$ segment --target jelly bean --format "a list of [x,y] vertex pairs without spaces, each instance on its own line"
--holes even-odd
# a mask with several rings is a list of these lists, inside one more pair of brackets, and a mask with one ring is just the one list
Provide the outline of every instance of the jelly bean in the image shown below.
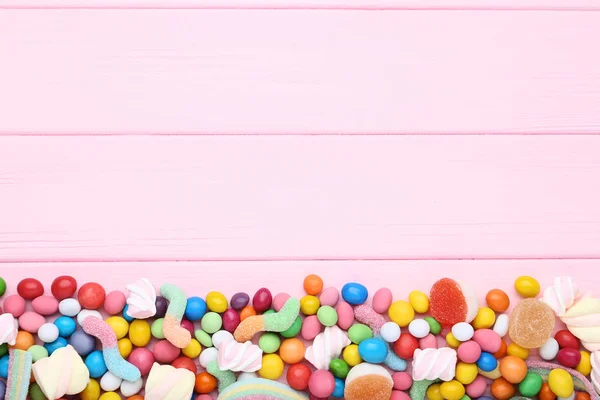
[[[192,335],[194,334],[194,326],[192,322],[186,319],[182,319],[181,322],[181,327],[186,330]],[[163,320],[163,329],[164,327],[164,318]]]
[[394,322],[387,322],[380,328],[380,334],[382,339],[389,343],[393,343],[399,339],[401,332],[399,325]]
[[304,343],[300,339],[294,338],[284,339],[279,349],[279,354],[283,361],[288,364],[294,364],[298,363],[304,359],[305,347]]
[[349,372],[350,368],[347,362],[342,359],[338,358],[334,358],[336,359],[332,359],[329,365],[329,369],[336,378],[345,379],[347,376]]
[[[179,355],[179,349],[172,345],[168,341],[164,340],[156,343],[153,354],[148,348],[137,348],[132,351],[126,360],[139,369],[142,376],[147,375],[150,371],[155,360],[164,363],[169,363],[175,360]],[[158,352],[156,347],[160,343],[165,343],[164,348],[170,346],[172,353],[167,357],[165,353],[167,350],[159,348]],[[160,360],[156,360],[154,354],[161,354]],[[163,345],[159,346],[163,347]]]
[[579,364],[574,368],[579,372],[584,376],[589,376],[592,370],[591,360],[591,356],[590,353],[584,350],[580,350],[580,356],[581,358]]
[[306,276],[303,282],[304,289],[307,294],[317,296],[323,289],[323,282],[322,278],[315,274],[311,274]]
[[98,400],[100,396],[101,390],[100,386],[97,380],[93,379],[90,379],[90,380],[86,387],[80,394],[81,400]]
[[63,315],[69,317],[73,317],[77,315],[81,310],[81,306],[76,299],[68,298],[60,301],[59,306],[59,312]]
[[497,367],[490,371],[485,371],[480,368],[479,369],[479,374],[484,377],[490,379],[496,379],[501,377],[502,376],[499,369],[499,365],[497,362]]
[[513,397],[515,393],[515,387],[509,382],[505,378],[500,377],[500,378],[495,379],[491,386],[491,392],[495,399],[502,400],[507,400]]
[[528,359],[530,353],[529,349],[526,349],[520,346],[515,343],[512,343],[508,345],[507,350],[507,354],[511,356],[514,356],[520,358],[524,360]]
[[472,383],[478,375],[478,369],[477,365],[472,363],[458,362],[456,366],[455,378],[464,385],[467,385]]
[[388,353],[388,348],[384,341],[378,338],[370,338],[361,341],[358,348],[359,354],[364,361],[371,363],[377,364],[382,363],[386,360]]
[[361,284],[352,282],[344,285],[341,292],[343,300],[349,304],[354,305],[358,305],[363,304],[367,300],[368,296],[368,291],[366,287]]
[[579,341],[570,331],[566,330],[558,330],[554,336],[560,348],[572,348],[578,350],[579,348]]
[[240,323],[241,321],[240,317],[237,311],[229,307],[225,312],[222,317],[223,328],[229,332],[233,333]]
[[503,313],[509,308],[510,304],[510,300],[507,294],[503,290],[497,289],[492,289],[487,293],[486,298],[486,302],[489,308],[494,311],[499,313]]
[[479,329],[474,332],[473,339],[475,341],[479,344],[482,350],[490,353],[494,353],[498,351],[502,344],[502,340],[497,333],[490,329]]
[[539,350],[539,354],[542,359],[549,361],[555,359],[559,351],[559,345],[556,339],[552,338],[549,338]]
[[205,314],[201,321],[201,326],[204,331],[210,334],[214,333],[221,329],[222,325],[222,317],[218,313],[214,312],[210,312]]
[[17,286],[17,293],[23,298],[27,300],[32,300],[44,294],[44,289],[42,284],[39,280],[32,278],[26,278],[21,280]]
[[131,353],[133,349],[133,346],[131,342],[128,338],[125,338],[118,340],[117,345],[119,352],[120,355],[125,359],[127,359]]
[[350,304],[344,301],[339,301],[335,308],[338,316],[338,325],[342,330],[347,330],[351,327],[354,322],[354,313],[353,309]]
[[398,300],[392,303],[388,311],[388,315],[391,321],[395,322],[401,327],[406,327],[414,318],[415,312],[411,305],[407,302],[403,300]]
[[412,290],[409,295],[409,302],[415,312],[423,314],[429,311],[429,299],[426,294],[422,292],[417,290]]
[[355,366],[361,363],[362,361],[358,349],[358,345],[354,344],[345,347],[342,353],[343,360],[351,367]]
[[476,329],[492,328],[494,325],[496,319],[496,315],[492,309],[488,307],[481,307],[478,311],[475,318],[472,322],[473,327]]
[[394,351],[398,357],[406,359],[408,358],[412,358],[415,350],[419,347],[419,343],[417,339],[413,336],[408,333],[401,333],[400,337],[393,345]]
[[195,337],[203,347],[211,347],[213,346],[211,337],[209,334],[202,330],[196,330],[194,334]]
[[150,342],[151,338],[151,334],[150,327],[149,323],[145,320],[135,320],[130,324],[129,331],[129,338],[134,346],[139,347],[144,347]]
[[317,370],[311,374],[309,381],[309,390],[311,394],[319,398],[327,398],[332,395],[335,389],[335,379],[329,371],[325,370]]
[[41,315],[35,312],[31,311],[27,311],[21,315],[18,319],[19,327],[24,330],[31,333],[37,333],[40,327],[46,323],[46,319]]
[[497,352],[493,353],[493,356],[497,359],[499,359],[505,356],[507,352],[507,346],[505,342],[503,341],[501,341],[501,345],[500,349]]
[[334,308],[330,306],[321,306],[317,313],[317,317],[319,321],[323,326],[330,327],[336,325],[338,320],[338,315]]
[[356,344],[360,344],[364,340],[373,337],[373,333],[371,329],[367,325],[361,324],[354,324],[348,331],[348,336],[351,341]]
[[48,350],[44,347],[39,345],[32,345],[27,351],[31,353],[32,355],[32,361],[35,362],[43,358],[45,358],[49,356]]
[[542,386],[538,396],[540,400],[555,400],[557,396],[552,392],[549,385],[545,382]]
[[564,398],[569,398],[573,394],[574,390],[574,384],[572,376],[566,371],[562,369],[554,369],[550,371],[548,378],[548,384],[551,391],[559,397]]
[[197,393],[206,394],[211,392],[215,390],[217,386],[217,381],[215,377],[214,377],[209,373],[205,371],[196,375],[195,383],[194,388]]
[[54,297],[50,296],[45,296],[43,295],[36,298],[32,301],[32,306],[34,311],[43,316],[47,316],[55,314],[58,310],[58,301]]
[[77,330],[71,335],[69,339],[69,343],[76,351],[80,356],[86,356],[91,353],[95,349],[96,345],[96,339],[82,330]]
[[486,372],[490,372],[494,370],[498,365],[498,361],[495,359],[493,355],[487,352],[482,352],[479,358],[476,363],[479,369]]
[[90,378],[99,378],[107,372],[107,369],[102,352],[103,351],[96,350],[89,354],[85,359],[85,363],[90,373]]
[[206,303],[209,310],[218,313],[223,313],[227,309],[228,305],[227,299],[221,292],[212,291],[207,294],[206,299]]
[[383,314],[387,312],[392,302],[393,298],[392,291],[388,288],[381,288],[376,291],[373,297],[372,304],[373,310],[378,313]]
[[156,313],[154,316],[156,318],[164,318],[166,314],[168,307],[168,303],[167,299],[162,296],[157,296],[155,301]]
[[504,314],[502,314],[497,317],[493,327],[493,331],[497,333],[501,338],[505,336],[508,332],[509,326],[509,319],[508,315]]
[[53,296],[59,301],[73,296],[77,289],[77,281],[71,276],[66,275],[55,278],[51,285],[51,291]]
[[319,300],[321,305],[324,306],[329,306],[333,307],[338,303],[339,297],[339,292],[337,288],[333,287],[329,287],[325,289],[324,289],[319,296]]
[[542,377],[538,374],[532,372],[528,372],[526,376],[520,383],[518,387],[521,394],[523,396],[531,398],[538,395],[543,385],[543,381]]
[[277,352],[280,347],[281,343],[280,337],[276,333],[266,332],[261,335],[258,343],[259,347],[264,353],[269,354]]
[[0,297],[4,295],[6,291],[6,282],[1,276],[0,278]]
[[152,323],[151,328],[151,332],[153,337],[157,339],[165,339],[165,337],[163,331],[163,326],[164,318],[158,318]]
[[280,378],[283,373],[284,369],[284,365],[283,361],[279,355],[275,354],[265,354],[262,359],[262,365],[258,372],[261,377],[267,379],[276,380]]
[[310,377],[312,373],[309,367],[303,364],[295,364],[290,366],[287,372],[286,377],[289,386],[294,389],[302,391],[307,389]]
[[520,383],[525,377],[527,373],[527,365],[523,359],[515,356],[506,356],[500,360],[499,366],[501,375],[509,382],[515,384]]
[[480,358],[481,354],[481,348],[476,342],[472,341],[467,341],[460,344],[457,350],[457,355],[460,360],[466,363],[476,363],[479,358]]
[[461,342],[469,341],[473,336],[474,332],[473,326],[465,322],[461,322],[456,324],[452,328],[452,333],[455,339]]
[[461,383],[456,380],[450,380],[452,381],[442,383],[440,387],[440,392],[444,399],[451,400],[460,400],[465,394],[465,388]]
[[207,310],[207,304],[202,298],[198,297],[191,297],[187,299],[186,307],[184,314],[185,318],[191,321],[199,321],[203,317]]
[[5,312],[12,314],[16,318],[22,315],[26,310],[26,306],[25,299],[17,294],[13,294],[4,299],[3,307]]
[[[180,354],[180,349],[172,344],[168,340],[159,340],[154,346],[153,351],[154,357],[158,363],[170,363],[177,358]],[[134,352],[138,350],[137,348]]]
[[557,361],[562,365],[569,368],[574,368],[580,363],[581,359],[581,354],[577,349],[566,347],[561,349],[558,353],[557,357]]
[[534,278],[530,276],[522,276],[517,278],[514,285],[515,290],[523,297],[528,298],[532,298],[537,296],[540,292],[540,285],[538,281]]
[[433,335],[437,335],[440,334],[441,330],[441,324],[434,318],[429,316],[424,318],[424,319],[430,326],[430,331]]
[[318,298],[314,296],[310,295],[306,295],[300,299],[300,310],[303,314],[308,316],[313,315],[317,313],[320,306],[320,303]]
[[426,337],[430,332],[430,325],[423,319],[416,319],[411,321],[408,327],[409,333],[415,337],[420,339]]

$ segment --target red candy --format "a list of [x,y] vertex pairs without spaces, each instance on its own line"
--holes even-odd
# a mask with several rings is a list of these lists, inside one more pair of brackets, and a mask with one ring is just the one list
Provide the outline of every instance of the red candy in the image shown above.
[[558,343],[560,348],[570,348],[578,350],[579,348],[579,341],[570,331],[566,330],[561,330],[556,333],[554,338],[556,339]]
[[157,362],[162,363],[170,363],[174,361],[180,354],[180,349],[172,344],[167,340],[163,339],[158,341],[154,346],[153,350],[154,356]]
[[177,358],[171,363],[172,367],[186,369],[194,373],[195,375],[197,372],[197,368],[194,362],[194,361],[189,358],[184,356],[181,356]]
[[153,354],[149,349],[145,348],[137,348],[132,351],[127,360],[129,362],[135,366],[139,369],[142,376],[147,375],[155,362],[155,358]]
[[393,347],[394,351],[399,357],[407,359],[413,358],[414,351],[419,347],[419,341],[415,337],[408,333],[402,333],[399,339],[394,343]]
[[296,390],[306,390],[312,373],[310,369],[307,365],[303,364],[294,364],[289,367],[286,377],[289,386]]
[[82,307],[85,309],[95,310],[100,308],[105,300],[106,294],[105,290],[100,284],[93,282],[84,284],[79,290],[78,295],[78,300]]
[[453,325],[459,322],[465,321],[467,316],[468,308],[464,294],[459,284],[454,280],[447,278],[443,278],[434,283],[430,292],[430,313],[441,325]]
[[51,291],[54,297],[59,301],[68,298],[72,297],[76,291],[77,287],[77,282],[72,276],[58,276],[52,283],[51,287]]
[[42,283],[36,279],[32,278],[27,278],[20,281],[17,287],[17,291],[19,295],[23,298],[27,300],[31,300],[43,295],[44,289]]
[[266,288],[262,288],[257,291],[252,300],[252,305],[258,313],[262,313],[266,311],[271,307],[272,301],[272,295],[270,291]]
[[181,326],[187,330],[191,333],[192,337],[194,336],[194,327],[192,322],[186,319],[183,319],[181,322]]
[[233,333],[240,323],[240,317],[236,310],[230,308],[226,310],[222,317],[223,328],[228,332]]
[[557,357],[557,361],[562,365],[569,368],[575,368],[580,363],[581,359],[581,354],[578,350],[568,347],[561,349],[558,353]]

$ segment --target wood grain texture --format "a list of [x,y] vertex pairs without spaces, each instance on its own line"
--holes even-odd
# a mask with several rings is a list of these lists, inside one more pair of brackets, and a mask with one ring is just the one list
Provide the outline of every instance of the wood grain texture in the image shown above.
[[595,183],[600,175],[600,136],[285,136],[29,137],[0,137],[0,261],[86,260],[198,260],[502,258],[600,258],[600,194]]
[[600,35],[600,12],[511,11],[459,11],[227,10],[26,10],[0,9],[0,135],[159,134],[475,134],[487,133],[562,134],[600,133],[600,81],[597,39]]

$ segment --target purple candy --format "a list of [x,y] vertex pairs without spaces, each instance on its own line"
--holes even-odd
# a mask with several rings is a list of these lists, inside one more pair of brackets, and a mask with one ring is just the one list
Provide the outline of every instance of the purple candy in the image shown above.
[[78,330],[73,333],[69,339],[69,343],[76,351],[80,356],[85,356],[95,350],[96,344],[96,339],[82,330]]
[[250,299],[248,294],[243,292],[240,292],[233,295],[230,301],[231,308],[238,311],[242,309],[247,305],[248,305]]
[[157,296],[155,301],[156,311],[155,317],[158,318],[162,318],[165,316],[167,309],[168,305],[168,301],[163,297],[161,296]]

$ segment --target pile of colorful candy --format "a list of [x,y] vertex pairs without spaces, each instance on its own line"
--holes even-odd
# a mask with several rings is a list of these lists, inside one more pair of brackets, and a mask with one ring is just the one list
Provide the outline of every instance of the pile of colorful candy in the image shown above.
[[[368,305],[369,291],[360,283],[348,283],[339,290],[332,287],[324,288],[322,278],[311,274],[304,279],[305,296],[298,300],[282,292],[274,296],[266,287],[251,296],[238,292],[228,300],[221,292],[209,292],[205,298],[188,296],[177,286],[163,283],[159,292],[147,278],[128,284],[126,293],[118,290],[107,293],[99,283],[86,283],[80,287],[72,276],[60,276],[51,283],[51,295],[45,295],[42,283],[30,277],[17,284],[17,293],[4,297],[0,319],[0,400],[80,398],[84,400],[177,400],[240,399],[251,400],[344,398],[350,400],[415,400],[512,399],[597,399],[600,392],[600,299],[581,293],[570,277],[559,277],[538,297],[542,289],[533,277],[519,277],[514,285],[521,298],[512,302],[502,289],[489,290],[483,306],[472,289],[447,277],[434,282],[429,294],[414,290],[405,299],[396,299],[388,288],[377,289]],[[555,331],[557,316],[568,328]],[[0,277],[0,296],[4,296],[7,284]]]

